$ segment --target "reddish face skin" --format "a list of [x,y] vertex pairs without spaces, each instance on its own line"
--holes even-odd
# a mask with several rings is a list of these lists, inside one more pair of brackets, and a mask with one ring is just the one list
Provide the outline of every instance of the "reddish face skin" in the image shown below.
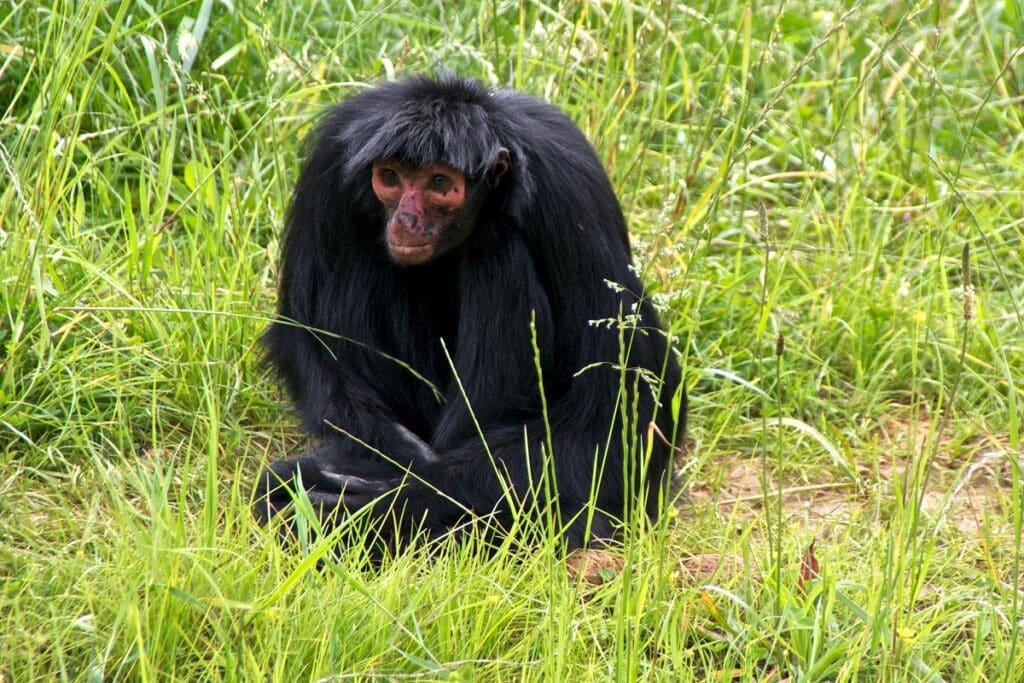
[[397,265],[408,266],[420,265],[461,243],[472,230],[472,217],[463,216],[464,220],[459,220],[467,201],[467,180],[462,172],[441,164],[433,164],[420,168],[414,168],[393,160],[374,163],[372,170],[372,189],[385,208],[387,216],[386,241],[390,257]]

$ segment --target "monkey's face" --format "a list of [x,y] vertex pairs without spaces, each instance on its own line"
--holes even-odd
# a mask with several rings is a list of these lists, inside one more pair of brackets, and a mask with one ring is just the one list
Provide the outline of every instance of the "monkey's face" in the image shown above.
[[492,160],[482,180],[475,181],[467,178],[461,171],[437,162],[424,167],[412,167],[395,160],[377,161],[372,168],[372,189],[386,210],[385,240],[390,258],[396,264],[402,266],[421,265],[463,243],[473,231],[482,205],[490,189],[495,188],[510,166],[508,149],[500,148]]
[[374,163],[372,171],[372,186],[375,194],[384,206],[387,218],[385,239],[389,255],[394,263],[405,266],[420,265],[462,243],[472,231],[476,213],[474,183],[468,181],[462,172],[441,164],[433,164],[420,168],[414,168],[393,160]]

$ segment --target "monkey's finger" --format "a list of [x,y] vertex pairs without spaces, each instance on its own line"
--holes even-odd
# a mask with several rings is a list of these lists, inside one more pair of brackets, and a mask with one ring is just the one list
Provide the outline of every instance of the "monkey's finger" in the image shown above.
[[356,475],[321,471],[321,475],[323,479],[330,482],[346,499],[351,495],[362,495],[371,496],[380,495],[394,489],[397,483],[394,479],[370,479]]
[[428,444],[403,425],[395,424],[396,428],[400,436],[408,442],[412,447],[412,454],[414,457],[414,462],[421,464],[433,463],[438,461],[437,455]]

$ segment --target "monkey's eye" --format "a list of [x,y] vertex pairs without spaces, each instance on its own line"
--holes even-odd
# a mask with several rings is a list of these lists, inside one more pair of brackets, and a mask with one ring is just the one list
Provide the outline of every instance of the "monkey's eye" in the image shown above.
[[453,182],[448,176],[441,174],[434,174],[431,179],[429,185],[430,190],[440,193],[446,193],[453,188]]
[[393,187],[400,185],[400,178],[398,174],[394,169],[386,167],[378,169],[377,175],[380,181],[384,186]]

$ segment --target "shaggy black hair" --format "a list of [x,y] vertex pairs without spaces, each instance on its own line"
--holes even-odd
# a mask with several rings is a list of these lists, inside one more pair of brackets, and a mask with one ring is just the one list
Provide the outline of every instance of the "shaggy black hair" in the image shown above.
[[[477,82],[448,76],[436,80],[417,77],[364,90],[329,110],[314,134],[288,211],[281,266],[279,316],[265,336],[269,357],[290,391],[306,428],[322,441],[309,455],[277,462],[261,478],[257,512],[264,520],[287,506],[291,490],[301,487],[326,517],[370,505],[384,544],[449,532],[469,516],[488,515],[501,529],[511,526],[517,508],[554,505],[570,546],[612,536],[614,523],[639,503],[652,515],[660,503],[673,448],[663,437],[682,434],[686,402],[677,366],[641,283],[632,269],[625,221],[614,191],[591,146],[571,120],[551,105],[512,91],[492,92]],[[457,247],[424,265],[404,267],[391,262],[385,243],[385,212],[371,188],[371,166],[386,159],[417,167],[440,163],[462,171],[475,191],[486,192],[471,235]],[[504,149],[508,168],[494,190],[481,182]],[[556,479],[541,490],[535,482],[550,465]]]

